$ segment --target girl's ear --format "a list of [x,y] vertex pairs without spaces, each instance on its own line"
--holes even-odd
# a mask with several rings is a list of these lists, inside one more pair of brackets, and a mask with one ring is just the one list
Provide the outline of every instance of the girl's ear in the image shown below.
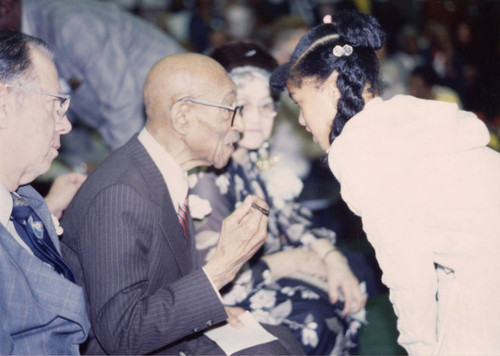
[[332,98],[332,100],[337,101],[340,97],[340,92],[337,85],[338,73],[337,71],[333,71],[327,79],[324,84],[324,87],[327,92]]

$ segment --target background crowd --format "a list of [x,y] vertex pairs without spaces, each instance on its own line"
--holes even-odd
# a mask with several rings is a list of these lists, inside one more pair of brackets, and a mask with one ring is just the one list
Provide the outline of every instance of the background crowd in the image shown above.
[[[389,98],[398,94],[410,94],[423,98],[456,102],[461,108],[474,112],[488,125],[492,138],[490,146],[500,151],[500,116],[500,30],[497,23],[500,18],[500,2],[479,0],[254,0],[243,1],[219,0],[172,0],[168,1],[124,0],[100,0],[104,3],[113,3],[169,36],[175,52],[187,51],[208,54],[215,48],[232,40],[252,40],[262,44],[280,63],[286,62],[298,40],[308,29],[322,21],[323,16],[341,9],[353,8],[374,15],[388,32],[387,45],[379,51],[381,75],[387,86],[383,98]],[[288,165],[305,184],[297,198],[313,211],[316,222],[335,231],[337,235],[337,243],[372,257],[372,252],[365,239],[360,222],[345,206],[340,197],[332,174],[320,164],[322,154],[297,124],[298,109],[285,94],[281,99],[281,105],[274,130],[271,151],[284,164]],[[61,155],[47,175],[41,177],[35,186],[44,194],[55,177],[66,171],[77,171],[88,173],[106,157],[109,152],[129,138],[124,136],[119,143],[112,139],[115,135],[85,121],[85,115],[97,107],[86,107],[84,111],[69,113],[75,129],[62,143]],[[385,319],[389,324],[382,325],[383,334],[390,338],[392,311],[380,298],[379,304],[368,304],[366,308],[374,307],[372,314],[367,314],[372,326]],[[370,353],[404,352],[395,346],[395,336],[391,349],[369,349]],[[385,297],[384,286],[374,285],[369,294],[375,298],[379,295]],[[129,82],[125,80],[117,82],[123,91]],[[378,266],[373,258],[371,268],[378,274]],[[67,82],[70,86],[78,83]]]
[[[299,1],[281,0],[169,0],[100,0],[104,3],[115,3],[130,13],[143,19],[170,36],[170,52],[183,50],[208,54],[213,48],[232,40],[251,40],[262,44],[281,63],[285,62],[299,39],[308,29],[320,22],[324,15],[343,9],[354,8],[374,15],[388,32],[387,44],[378,52],[381,65],[381,75],[387,86],[383,95],[386,99],[398,94],[411,94],[418,97],[455,102],[464,109],[475,113],[488,124],[492,135],[491,147],[499,149],[498,135],[500,123],[500,93],[499,88],[500,32],[496,23],[500,17],[500,3],[496,1],[459,0],[303,0]],[[317,159],[321,154],[299,128],[296,119],[299,111],[284,95],[275,131],[273,146],[280,151],[293,152],[295,168],[301,178],[324,179],[321,168],[317,169]],[[61,157],[62,167],[56,168],[47,180],[67,169],[88,172],[105,157],[107,153],[125,141],[124,129],[114,124],[122,138],[118,139],[108,132],[92,136],[92,140],[82,140],[77,129],[65,141],[66,147]],[[308,189],[302,192],[303,199],[313,200],[325,194]],[[89,129],[88,119],[72,120],[82,129]],[[286,139],[291,131],[297,138],[295,146]],[[76,141],[79,146],[85,145],[85,152],[72,150]],[[122,92],[131,84],[124,80],[120,83]],[[325,207],[324,202],[314,202],[314,207]],[[96,132],[104,131],[101,124]],[[329,192],[333,197],[335,201],[335,192]],[[129,64],[138,67],[133,61]],[[95,129],[90,125],[91,133]]]

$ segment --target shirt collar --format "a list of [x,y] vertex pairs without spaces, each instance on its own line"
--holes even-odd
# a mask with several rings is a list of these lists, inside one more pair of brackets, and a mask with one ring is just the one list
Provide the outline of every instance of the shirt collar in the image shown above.
[[179,164],[155,139],[147,130],[144,127],[137,137],[143,145],[160,171],[165,181],[175,208],[184,204],[186,196],[188,192],[188,186],[187,173],[183,170]]
[[0,223],[6,227],[8,223],[10,217],[12,213],[13,206],[13,202],[12,197],[10,193],[6,187],[1,183],[0,184]]

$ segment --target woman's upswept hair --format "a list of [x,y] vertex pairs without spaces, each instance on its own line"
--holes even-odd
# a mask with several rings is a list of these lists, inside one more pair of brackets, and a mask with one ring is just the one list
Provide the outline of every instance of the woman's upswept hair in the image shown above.
[[[313,28],[301,38],[294,51],[289,62],[277,68],[273,73],[270,80],[271,86],[274,90],[283,90],[288,82],[297,87],[301,86],[303,79],[308,78],[315,79],[321,86],[334,71],[338,72],[337,86],[341,94],[338,104],[338,110],[333,122],[330,138],[330,143],[339,135],[348,120],[363,109],[364,105],[362,94],[366,85],[373,94],[381,92],[382,85],[378,77],[379,66],[375,51],[384,45],[386,35],[380,25],[374,17],[353,11],[341,11],[334,16],[331,23],[318,25]],[[343,49],[345,45],[352,47],[352,53],[347,52],[333,53],[334,48]]]

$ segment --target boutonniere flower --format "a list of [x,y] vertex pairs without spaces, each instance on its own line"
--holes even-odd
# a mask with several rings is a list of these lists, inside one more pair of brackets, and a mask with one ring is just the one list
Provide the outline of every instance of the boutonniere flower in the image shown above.
[[189,208],[190,214],[193,219],[201,220],[211,213],[212,209],[209,201],[205,199],[200,198],[198,195],[190,194],[189,197]]
[[63,234],[63,229],[57,217],[51,214],[53,224],[55,228],[56,233],[59,237],[60,236]]

